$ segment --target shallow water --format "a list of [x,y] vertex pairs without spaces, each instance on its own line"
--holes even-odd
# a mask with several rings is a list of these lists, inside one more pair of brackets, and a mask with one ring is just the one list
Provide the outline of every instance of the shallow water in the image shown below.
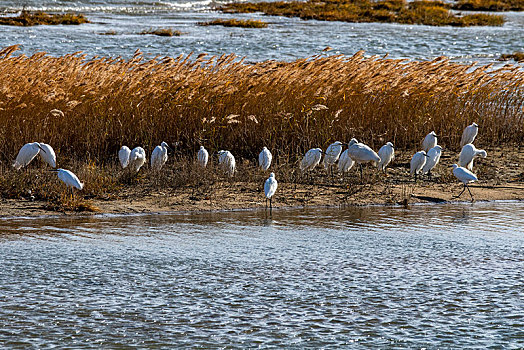
[[378,207],[347,209],[277,210],[270,218],[262,211],[164,215],[33,218],[0,219],[0,304],[0,343],[7,347],[15,346],[92,348],[134,346],[144,347],[243,348],[260,346],[282,348],[337,348],[351,346],[378,348],[517,348],[524,345],[524,207],[524,203],[508,202],[455,205],[414,206],[409,209]]
[[[21,53],[30,54],[40,51],[46,51],[53,55],[61,55],[83,50],[89,56],[121,56],[129,58],[137,48],[150,56],[176,56],[182,53],[203,52],[215,55],[234,53],[251,61],[259,61],[268,59],[293,60],[318,54],[328,46],[334,49],[327,54],[351,55],[360,50],[365,50],[368,55],[389,55],[394,58],[405,58],[425,60],[444,55],[461,62],[495,63],[500,54],[524,50],[524,13],[506,13],[507,23],[501,27],[478,27],[462,28],[370,23],[351,23],[312,21],[256,14],[232,15],[221,14],[212,9],[221,1],[199,0],[132,1],[118,0],[75,1],[63,0],[0,0],[0,13],[18,11],[24,9],[51,11],[78,11],[86,14],[92,23],[79,26],[40,26],[27,28],[2,26],[0,30],[0,47],[17,44],[21,45]],[[218,18],[248,18],[261,19],[270,23],[267,29],[226,28],[220,26],[206,27],[198,26],[197,23]],[[160,37],[152,35],[138,35],[143,31],[155,28],[170,28],[184,32],[180,37]],[[99,35],[114,31],[117,35]]]

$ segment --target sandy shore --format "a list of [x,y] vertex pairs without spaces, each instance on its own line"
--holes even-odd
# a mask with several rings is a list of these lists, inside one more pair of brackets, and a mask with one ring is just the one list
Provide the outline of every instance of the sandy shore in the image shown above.
[[[412,152],[398,152],[395,161],[386,176],[370,168],[366,169],[364,183],[360,185],[357,168],[353,169],[343,178],[339,175],[333,182],[326,174],[324,169],[318,168],[311,180],[300,179],[297,184],[281,180],[273,201],[273,208],[317,206],[405,205],[419,203],[469,202],[471,199],[467,191],[458,199],[453,197],[461,192],[463,186],[452,176],[450,166],[456,161],[458,154],[449,151],[444,154],[431,179],[424,178],[415,183],[409,175],[409,162]],[[265,207],[265,199],[263,191],[263,180],[268,175],[258,174],[257,181],[246,181],[246,176],[238,176],[238,180],[213,182],[212,186],[184,186],[175,188],[127,187],[105,199],[95,198],[88,201],[98,209],[96,213],[155,213],[160,212],[230,210],[237,209],[259,209]],[[524,200],[524,152],[517,148],[494,149],[486,148],[489,158],[476,160],[474,171],[479,178],[479,182],[469,185],[476,201]],[[90,215],[91,213],[58,212],[49,210],[46,202],[32,201],[25,199],[0,199],[0,217],[25,216],[36,216],[56,214],[73,215]],[[278,179],[280,170],[275,170]]]

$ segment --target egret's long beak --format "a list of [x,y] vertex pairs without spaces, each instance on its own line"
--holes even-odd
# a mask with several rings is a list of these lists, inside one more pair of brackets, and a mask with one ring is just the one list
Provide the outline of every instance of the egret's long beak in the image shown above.
[[47,171],[52,172],[58,172],[58,169],[50,169]]
[[430,157],[426,154],[424,154],[425,157]]
[[47,153],[42,147],[38,144],[39,149],[45,153]]

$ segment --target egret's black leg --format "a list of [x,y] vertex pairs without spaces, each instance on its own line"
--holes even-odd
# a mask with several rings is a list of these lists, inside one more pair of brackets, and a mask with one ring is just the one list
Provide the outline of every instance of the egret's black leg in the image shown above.
[[361,179],[361,183],[363,183],[363,167],[361,163],[359,163],[360,171]]
[[465,189],[466,187],[471,197],[472,203],[474,200],[474,199],[471,192],[469,188],[470,187],[465,184]]
[[272,213],[272,198],[269,199],[270,207],[270,213]]
[[[466,189],[466,185],[464,183],[464,187],[462,191],[461,191],[459,195],[455,196],[454,197],[454,198],[458,198],[463,194]],[[469,189],[468,190],[469,192]]]

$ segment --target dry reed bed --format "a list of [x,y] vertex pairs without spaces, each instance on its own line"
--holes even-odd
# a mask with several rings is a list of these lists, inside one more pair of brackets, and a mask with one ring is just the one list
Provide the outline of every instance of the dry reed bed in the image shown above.
[[479,143],[495,145],[505,142],[522,142],[524,138],[523,106],[524,98],[522,89],[524,74],[518,67],[510,66],[490,71],[490,66],[460,65],[441,58],[426,62],[421,62],[374,57],[365,58],[362,51],[352,56],[315,57],[289,62],[270,61],[247,64],[234,55],[217,57],[199,56],[162,57],[146,60],[139,52],[130,60],[101,57],[88,59],[81,52],[54,58],[40,52],[30,57],[11,55],[17,47],[9,47],[0,52],[0,162],[10,165],[25,142],[38,141],[51,144],[57,153],[59,166],[67,166],[72,160],[102,165],[114,161],[121,145],[144,146],[148,153],[163,140],[171,144],[179,141],[178,151],[180,156],[193,156],[201,143],[211,150],[230,149],[236,156],[252,159],[266,144],[279,159],[294,161],[310,147],[325,147],[334,140],[347,141],[354,136],[376,148],[391,140],[399,149],[416,149],[427,132],[434,130],[440,135],[440,143],[445,147],[457,147],[463,127],[475,120],[480,126]]

